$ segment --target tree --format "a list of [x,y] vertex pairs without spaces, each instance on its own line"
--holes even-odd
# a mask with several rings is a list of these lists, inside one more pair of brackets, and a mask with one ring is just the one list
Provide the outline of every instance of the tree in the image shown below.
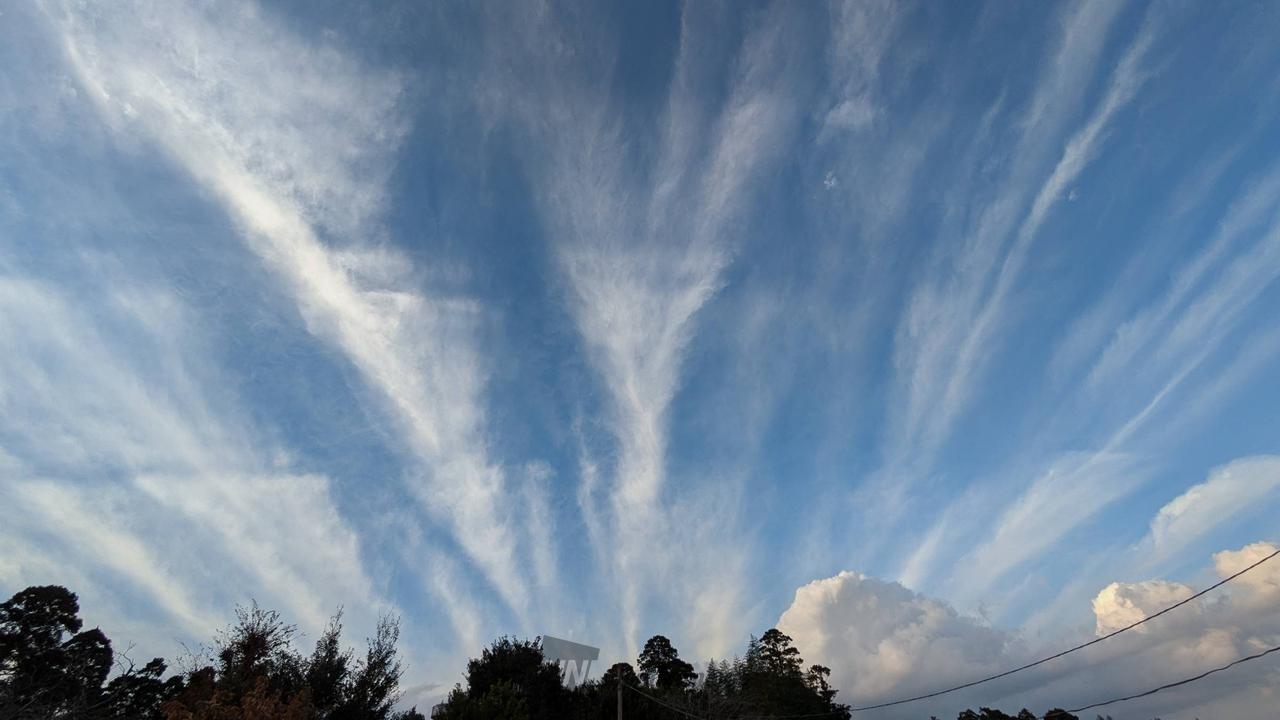
[[799,677],[803,661],[791,638],[775,628],[767,630],[757,641],[754,637],[749,645],[746,661],[750,672],[760,673],[777,677]]
[[[966,710],[959,714],[958,720],[1037,720],[1037,715],[1024,707],[1016,716],[1011,716],[997,709],[982,707],[978,711]],[[1054,709],[1045,714],[1045,720],[1079,720],[1076,716],[1072,715],[1061,709]],[[1103,720],[1100,715],[1098,720]]]
[[971,710],[965,710],[958,716],[958,720],[1014,720],[1016,719],[999,710],[984,707],[980,707],[978,713]]
[[402,675],[396,647],[399,635],[398,620],[390,616],[382,617],[361,661],[352,663],[352,651],[341,646],[341,611],[334,615],[309,656],[303,657],[294,648],[295,627],[286,623],[279,614],[253,605],[237,609],[235,623],[217,637],[216,664],[190,672],[185,690],[164,707],[166,720],[412,720],[422,716],[414,710],[398,713],[394,711]]
[[77,595],[62,586],[32,586],[20,591],[0,606],[0,718],[84,718],[88,720],[138,719],[153,720],[159,717],[161,704],[180,688],[180,681],[160,681],[166,666],[158,657],[139,670],[131,664],[107,684],[115,659],[110,640],[98,628],[82,631]]
[[344,650],[341,645],[342,612],[340,609],[331,619],[325,630],[317,640],[312,654],[306,663],[305,680],[311,691],[311,703],[318,720],[324,720],[333,716],[342,702],[345,694],[344,685],[349,675],[352,656],[351,650]]
[[108,683],[104,707],[107,717],[132,718],[152,718],[158,720],[162,717],[161,706],[183,688],[182,677],[162,678],[167,668],[165,662],[157,657],[137,670],[130,662],[127,669]]
[[655,635],[647,641],[638,659],[638,665],[640,669],[640,677],[646,687],[653,687],[666,691],[686,691],[692,688],[698,676],[692,665],[680,658],[677,650],[665,636]]
[[790,637],[775,628],[771,628],[758,639],[753,637],[749,643],[746,656],[741,664],[736,683],[739,696],[749,704],[755,714],[832,713],[831,717],[849,717],[848,707],[834,702],[835,690],[829,686],[829,669],[818,665],[805,672],[803,659]]
[[825,702],[831,703],[837,691],[830,686],[829,680],[831,672],[830,668],[820,665],[815,664],[810,667],[806,673],[805,678],[806,685],[819,697]]
[[237,607],[235,611],[236,623],[219,633],[215,641],[217,690],[237,702],[248,694],[257,692],[261,683],[265,682],[266,691],[281,696],[291,696],[299,692],[305,684],[302,657],[293,649],[293,641],[297,634],[296,626],[286,623],[277,611],[263,609],[253,602],[248,606]]
[[441,715],[449,720],[476,720],[506,716],[488,714],[497,707],[514,708],[514,697],[521,698],[524,715],[531,720],[559,720],[570,716],[571,696],[561,683],[560,668],[544,659],[539,641],[522,641],[503,636],[483,650],[480,657],[468,661],[466,674],[467,688],[455,687],[444,704]]
[[605,671],[600,680],[601,689],[608,695],[612,696],[616,691],[618,682],[621,681],[623,685],[634,687],[641,685],[641,681],[631,664],[623,662],[613,665]]
[[399,695],[398,689],[403,670],[397,658],[396,646],[399,635],[399,621],[389,616],[385,616],[379,620],[374,638],[369,640],[365,658],[359,663],[346,690],[346,696],[339,704],[333,716],[336,720],[386,720],[391,714]]

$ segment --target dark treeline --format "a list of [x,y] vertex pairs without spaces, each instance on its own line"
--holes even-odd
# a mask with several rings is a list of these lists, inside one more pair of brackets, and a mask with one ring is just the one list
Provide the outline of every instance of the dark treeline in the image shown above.
[[647,641],[635,664],[619,663],[607,669],[599,680],[589,681],[571,690],[562,687],[559,668],[543,658],[538,642],[501,638],[467,664],[466,687],[457,686],[435,716],[447,720],[486,720],[490,718],[513,718],[521,720],[603,720],[616,718],[619,681],[623,684],[624,717],[639,720],[662,720],[687,717],[734,718],[789,714],[822,714],[834,719],[851,717],[847,707],[834,701],[836,692],[828,682],[830,670],[817,664],[805,669],[803,660],[789,637],[774,628],[751,641],[743,658],[710,663],[701,678],[665,636],[654,636]]
[[190,656],[187,669],[166,678],[167,664],[157,657],[139,668],[125,653],[115,652],[109,639],[98,629],[82,630],[77,596],[61,586],[40,586],[25,589],[0,605],[0,720],[425,720],[416,710],[396,711],[402,669],[397,657],[398,624],[393,618],[383,618],[362,657],[342,647],[340,613],[336,615],[307,656],[294,649],[295,627],[284,622],[277,613],[254,606],[237,610],[235,623],[216,637],[209,657]]
[[[190,654],[177,673],[158,657],[139,667],[123,652],[116,652],[100,629],[83,630],[77,596],[61,586],[38,586],[22,590],[0,606],[0,720],[426,720],[416,709],[398,710],[402,668],[397,656],[398,622],[384,616],[361,656],[341,645],[341,612],[336,615],[307,654],[296,650],[297,631],[275,612],[252,606],[236,610],[236,621],[216,637],[207,652]],[[849,720],[850,707],[836,701],[828,667],[805,664],[791,638],[774,628],[751,640],[743,657],[710,662],[700,676],[665,636],[649,638],[635,664],[615,663],[599,678],[569,690],[562,685],[560,668],[543,658],[539,641],[500,638],[467,663],[465,688],[460,683],[432,713],[433,720],[610,720],[616,717],[620,682],[627,720],[674,720],[693,717],[721,720],[801,715]],[[963,711],[956,720],[1033,720],[1038,716],[1025,709],[1015,716],[985,708]],[[1079,720],[1062,710],[1046,713],[1048,720]]]

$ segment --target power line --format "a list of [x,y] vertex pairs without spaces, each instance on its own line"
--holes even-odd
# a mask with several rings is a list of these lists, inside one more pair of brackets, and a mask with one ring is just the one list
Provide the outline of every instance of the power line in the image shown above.
[[673,704],[667,702],[655,696],[649,694],[629,684],[622,682],[620,678],[618,681],[620,685],[629,689],[641,696],[657,704],[679,713],[695,720],[710,720],[700,715],[695,714]]
[[[742,720],[799,720],[807,718],[820,718],[841,715],[846,711],[838,710],[819,713],[777,715],[769,715],[751,714],[734,716]],[[687,717],[699,720],[711,720],[649,694],[631,685],[619,682],[622,686],[655,703],[679,713]]]
[[[1122,697],[1116,697],[1080,707],[1074,707],[1067,711],[1072,715],[1096,708],[1146,697],[1162,692],[1188,685],[1236,666],[1271,655],[1272,652],[1280,652],[1280,646],[1276,646],[1230,662],[1225,665],[1204,671],[1200,674],[1174,683],[1167,683],[1156,688]],[[703,717],[661,700],[630,685],[626,685],[627,688],[664,707],[696,720],[708,720]],[[807,715],[747,715],[743,717],[753,717],[757,720],[774,720],[797,719],[801,717],[821,717],[834,715],[841,711],[834,712],[817,712]],[[1046,720],[1047,715],[1042,715],[1036,720]]]
[[1280,549],[1249,566],[1209,587],[1152,615],[1105,635],[1046,657],[1010,670],[945,689],[908,698],[865,706],[850,708],[851,712],[862,712],[899,705],[936,697],[969,688],[1011,675],[1043,664],[1099,643],[1146,623],[1205,595],[1274,558],[1280,554]]
[[[1187,604],[1215,590],[1280,555],[1280,549],[1210,586],[1149,616],[1097,638],[1016,668],[956,686],[917,696],[872,705],[848,708],[847,712],[856,713],[900,705],[936,697],[990,682],[1046,663],[1102,642],[1135,628]],[[1207,671],[1199,675],[1137,694],[1096,703],[1068,711],[1073,714],[1103,706],[1148,696],[1169,689],[1191,683],[1239,664],[1260,658],[1280,650],[1278,646],[1257,654],[1239,659],[1227,665]],[[620,683],[640,696],[694,720],[709,720],[703,717],[644,692],[628,684]],[[846,710],[822,713],[791,715],[760,715],[744,716],[758,720],[798,720],[802,718],[820,718],[843,714]]]
[[1165,690],[1174,688],[1192,683],[1213,674],[1224,671],[1240,664],[1261,658],[1272,653],[1280,651],[1280,646],[1276,646],[1256,654],[1238,659],[1226,665],[1207,671],[1196,676],[1168,684],[1140,693],[1095,703],[1067,711],[1073,714],[1112,704],[1149,696]]
[[[1149,690],[1134,694],[1098,702],[1065,711],[1074,714],[1110,705],[1150,696],[1166,690],[1184,686],[1250,661],[1256,660],[1280,651],[1280,646],[1276,646],[1252,655],[1240,658],[1227,664],[1204,672],[1192,677],[1159,686]],[[658,698],[629,685],[622,685],[651,701],[695,720],[709,720]],[[844,711],[831,711],[833,712],[791,715],[751,715],[741,716],[745,719],[750,718],[757,720],[794,720],[802,718],[811,718],[828,717]],[[1046,720],[1047,716],[1041,716],[1036,720]]]
[[847,712],[853,712],[847,709],[845,710],[836,710],[817,713],[786,715],[746,715],[742,716],[742,720],[798,720],[806,718],[842,717]]

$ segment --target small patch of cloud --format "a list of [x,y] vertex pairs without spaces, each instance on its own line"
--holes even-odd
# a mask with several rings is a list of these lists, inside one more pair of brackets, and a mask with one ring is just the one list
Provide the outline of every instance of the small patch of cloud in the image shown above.
[[824,122],[825,127],[841,130],[857,130],[869,126],[875,119],[877,112],[877,107],[866,96],[842,100],[838,105],[829,111]]
[[[1194,589],[1180,583],[1153,580],[1136,583],[1112,583],[1098,593],[1092,602],[1096,623],[1096,634],[1101,636],[1140,621],[1159,610],[1186,599],[1194,594]],[[1149,628],[1145,625],[1135,628],[1135,632],[1148,632]]]
[[1158,555],[1166,558],[1241,513],[1257,507],[1280,490],[1280,456],[1259,456],[1238,460],[1213,470],[1206,481],[1193,486],[1161,508],[1151,523],[1150,539]]
[[[1248,590],[1246,596],[1250,601],[1269,602],[1273,603],[1280,595],[1280,557],[1253,569],[1234,581]],[[1235,551],[1223,551],[1213,555],[1214,566],[1220,576],[1227,577],[1242,571],[1276,552],[1278,548],[1276,544],[1268,542],[1257,542]]]

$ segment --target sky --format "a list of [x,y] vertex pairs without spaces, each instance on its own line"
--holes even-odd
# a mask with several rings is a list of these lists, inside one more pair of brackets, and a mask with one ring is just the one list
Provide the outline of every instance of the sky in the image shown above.
[[[730,657],[773,625],[791,634],[805,659],[830,666],[841,701],[868,705],[997,671],[1139,619],[1261,558],[1280,542],[1280,9],[1261,2],[731,3],[198,2],[20,0],[0,5],[0,595],[51,582],[76,590],[88,621],[145,653],[174,657],[228,623],[238,602],[278,608],[312,639],[339,606],[355,642],[387,611],[402,617],[408,702],[426,704],[460,680],[464,661],[499,634],[560,636],[602,648],[601,663],[631,658],[649,635],[666,634],[689,660]],[[1280,567],[1266,566],[1144,629],[1017,677],[876,717],[941,717],[969,706],[1070,707],[1153,687],[1280,643]],[[1118,718],[1271,717],[1280,669],[1270,658],[1163,695],[1106,710]]]

